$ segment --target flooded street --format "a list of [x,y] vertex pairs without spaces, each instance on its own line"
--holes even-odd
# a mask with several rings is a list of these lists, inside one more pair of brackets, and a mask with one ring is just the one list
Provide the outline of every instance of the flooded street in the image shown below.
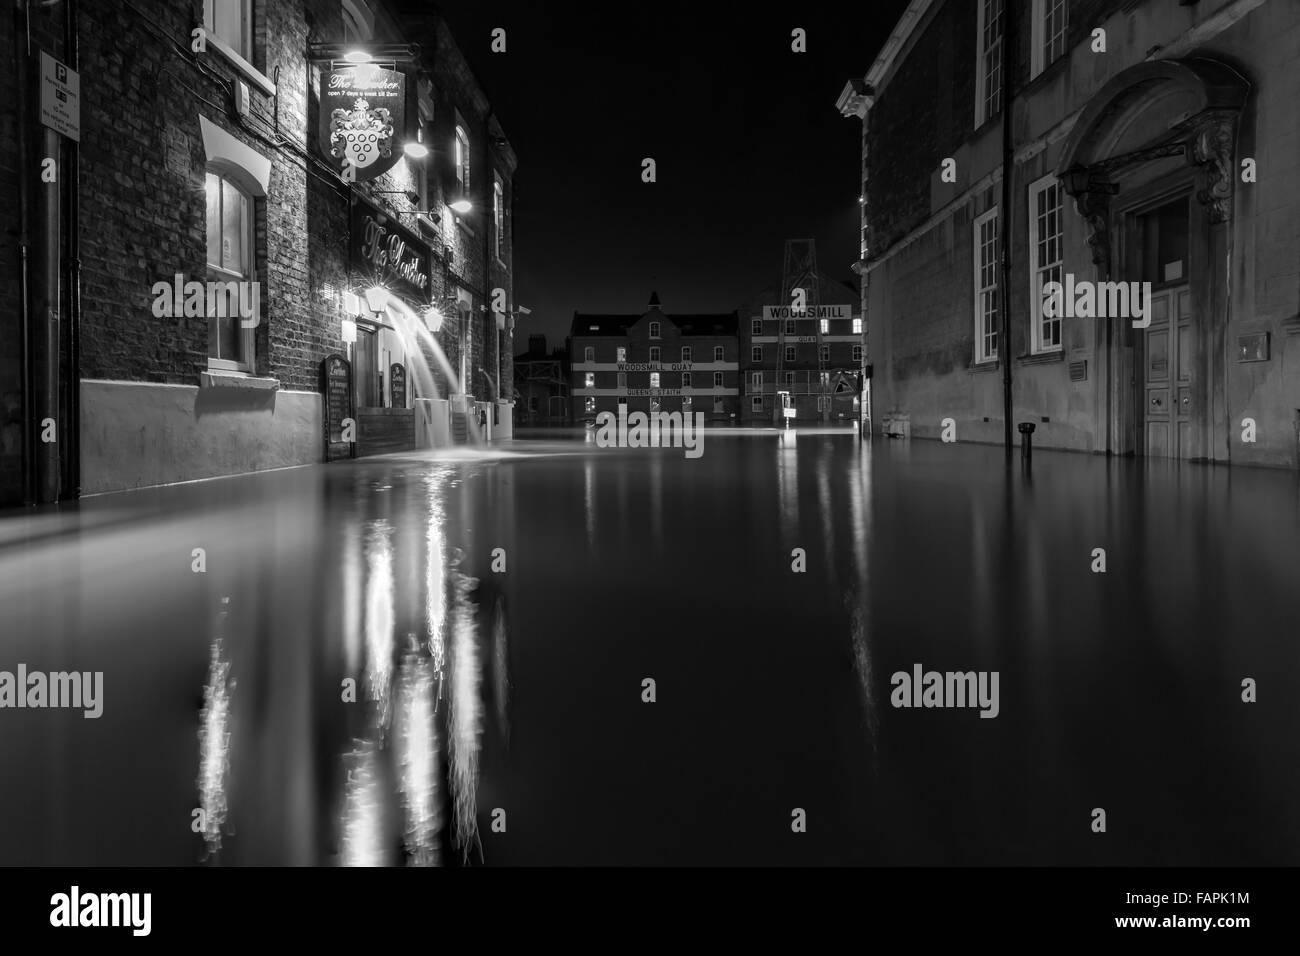
[[[576,438],[341,463],[92,498],[58,512],[9,513],[0,520],[0,670],[102,672],[102,716],[33,707],[0,711],[0,864],[128,865],[691,864],[1300,864],[1300,491],[1295,474],[1037,452],[1030,475],[995,447],[857,440],[853,433],[708,432],[700,459],[676,449],[602,449]],[[896,707],[892,674],[921,670],[998,673],[997,707]],[[1243,703],[1243,680],[1256,681],[1257,702]],[[1094,809],[1105,809],[1106,832],[1094,832]]]

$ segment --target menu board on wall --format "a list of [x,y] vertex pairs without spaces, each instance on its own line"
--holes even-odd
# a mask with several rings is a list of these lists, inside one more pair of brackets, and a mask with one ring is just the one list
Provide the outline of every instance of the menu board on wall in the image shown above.
[[406,367],[401,363],[393,363],[390,368],[390,380],[391,404],[393,408],[407,408],[407,382]]
[[352,371],[350,363],[343,355],[333,354],[322,360],[322,387],[324,398],[326,461],[353,456],[355,445],[355,425],[353,411]]

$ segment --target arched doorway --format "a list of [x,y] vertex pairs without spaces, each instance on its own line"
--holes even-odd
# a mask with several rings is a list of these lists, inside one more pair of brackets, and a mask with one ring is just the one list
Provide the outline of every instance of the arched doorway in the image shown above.
[[1225,353],[1230,265],[1228,254],[1232,216],[1235,145],[1251,84],[1238,70],[1224,62],[1200,57],[1146,62],[1121,72],[1102,88],[1079,115],[1062,151],[1060,179],[1086,224],[1099,297],[1102,283],[1124,283],[1147,302],[1147,315],[1107,315],[1093,319],[1098,364],[1104,385],[1097,395],[1096,419],[1105,423],[1107,453],[1208,460],[1226,442]]

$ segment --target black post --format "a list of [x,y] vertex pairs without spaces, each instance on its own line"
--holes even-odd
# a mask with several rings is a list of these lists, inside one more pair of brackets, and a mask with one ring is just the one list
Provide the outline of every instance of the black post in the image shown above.
[[1003,150],[1002,185],[999,236],[1001,271],[998,292],[1001,309],[1001,333],[999,337],[999,355],[1003,371],[1004,437],[1006,456],[1011,457],[1013,448],[1012,427],[1012,384],[1009,295],[1011,287],[1011,266],[1010,261],[1012,205],[1012,182],[1014,170],[1014,154],[1012,130],[1012,106],[1013,64],[1012,45],[1014,41],[1013,14],[1013,0],[1004,0],[1002,15],[1001,83]]

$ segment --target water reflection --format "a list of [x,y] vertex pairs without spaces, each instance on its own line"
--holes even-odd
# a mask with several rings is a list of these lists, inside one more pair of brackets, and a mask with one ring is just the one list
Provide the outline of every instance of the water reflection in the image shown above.
[[218,617],[218,632],[211,645],[208,679],[203,691],[203,705],[200,712],[199,731],[200,770],[198,779],[199,801],[199,816],[194,823],[204,839],[208,859],[216,859],[221,847],[223,827],[227,816],[227,777],[229,769],[230,713],[230,696],[235,684],[229,679],[230,663],[223,659],[222,633],[227,615],[229,598],[223,598]]

